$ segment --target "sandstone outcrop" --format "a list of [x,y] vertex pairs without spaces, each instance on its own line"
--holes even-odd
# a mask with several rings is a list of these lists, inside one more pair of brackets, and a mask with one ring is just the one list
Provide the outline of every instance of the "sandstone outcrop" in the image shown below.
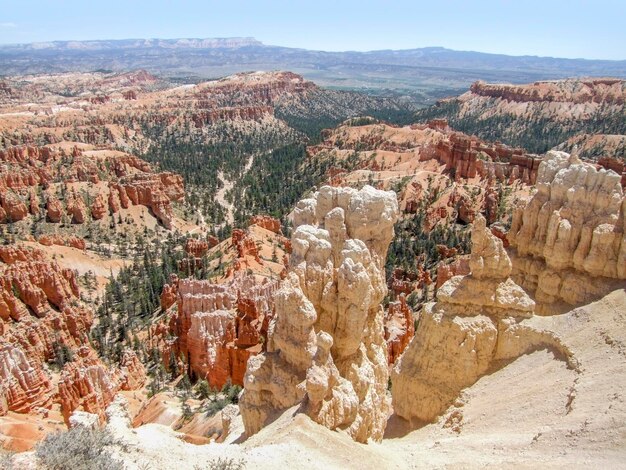
[[276,313],[269,327],[266,352],[249,360],[240,401],[240,407],[247,436],[256,433],[274,413],[300,403],[303,411],[318,423],[331,429],[343,429],[357,441],[380,440],[383,434],[389,408],[386,392],[388,378],[387,351],[384,335],[384,315],[381,304],[387,290],[384,275],[384,262],[398,214],[398,206],[395,193],[380,191],[368,186],[360,190],[325,186],[311,198],[300,201],[295,210],[290,269],[275,295]]
[[97,415],[102,423],[106,418],[106,409],[113,400],[118,390],[134,390],[140,388],[144,385],[146,378],[145,368],[136,355],[133,350],[125,350],[120,360],[119,368],[108,368],[96,357],[94,351],[86,345],[76,350],[73,360],[65,365],[62,371],[58,386],[61,408],[66,424],[70,425],[70,417],[77,410]]
[[542,348],[554,350],[567,361],[569,366],[576,367],[570,351],[557,337],[526,325],[522,320],[532,317],[536,303],[511,279],[512,263],[501,241],[487,228],[485,219],[478,215],[472,228],[472,249],[469,261],[470,275],[452,277],[438,289],[438,302],[428,304],[423,308],[415,337],[397,363],[391,374],[393,403],[395,414],[415,424],[431,422],[441,415],[459,396],[462,389],[471,385],[488,371],[496,369],[524,354]]
[[61,203],[57,198],[52,196],[48,196],[46,204],[46,210],[47,218],[49,222],[58,223],[61,221],[63,214],[63,207]]
[[78,286],[73,272],[45,260],[42,251],[10,246],[0,249],[0,258],[4,264],[0,264],[0,310],[1,356],[0,386],[6,393],[1,394],[5,398],[0,408],[20,412],[29,412],[33,407],[50,405],[52,395],[50,379],[41,366],[45,361],[55,360],[61,344],[71,349],[87,343],[87,334],[92,320],[91,313],[80,303]]
[[594,165],[582,162],[576,156],[550,150],[539,168],[537,183],[537,191],[526,205],[521,205],[514,210],[512,224],[507,236],[512,248],[514,267],[513,276],[515,280],[534,293],[540,303],[551,303],[563,301],[570,305],[588,301],[607,291],[615,281],[626,279],[626,233],[625,218],[626,204],[620,181],[621,175],[602,169],[598,170]]
[[104,194],[105,193],[99,193],[96,198],[91,207],[91,215],[94,220],[99,220],[103,218],[108,212],[108,201]]
[[257,225],[265,229],[273,232],[277,234],[281,232],[281,225],[279,220],[269,216],[258,215],[252,217],[249,222],[249,225]]
[[161,308],[164,312],[177,302],[178,286],[179,278],[174,274],[170,275],[169,283],[164,285],[162,292],[160,296],[160,302]]
[[203,240],[194,239],[194,238],[187,239],[184,249],[186,253],[190,256],[196,258],[202,258],[209,248],[209,246],[207,242]]
[[621,184],[623,188],[626,188],[626,166],[623,159],[608,157],[605,156],[598,159],[598,165],[608,170],[608,169],[612,170],[621,176]]
[[469,257],[465,256],[457,257],[450,263],[446,263],[445,261],[441,261],[437,266],[437,270],[436,289],[438,289],[448,280],[455,276],[463,275],[468,275],[470,272]]
[[[168,296],[175,292],[177,297],[177,309],[172,315],[167,325],[154,325],[151,331],[151,344],[160,350],[166,366],[168,366],[171,353],[178,357],[182,355],[187,358],[191,373],[196,377],[206,379],[212,387],[219,389],[228,382],[243,386],[243,378],[248,358],[259,352],[266,333],[267,323],[273,314],[275,283],[268,280],[260,282],[242,272],[238,272],[231,281],[221,284],[191,279],[171,280],[164,290],[168,292]],[[170,301],[162,296],[162,301]]]
[[470,91],[476,95],[502,99],[520,103],[537,101],[583,103],[588,102],[616,104],[624,104],[626,97],[622,80],[605,78],[577,80],[576,86],[567,86],[568,82],[550,81],[537,82],[527,85],[489,84],[482,81],[477,81],[471,85]]
[[30,360],[21,348],[17,347],[1,338],[0,343],[0,417],[10,411],[26,413],[37,407],[49,407],[54,396],[51,382],[43,370],[39,362]]
[[65,421],[69,426],[69,419],[74,410],[80,410],[98,415],[102,423],[105,418],[105,409],[113,400],[118,388],[113,378],[109,374],[105,366],[91,354],[89,347],[82,347],[77,352],[77,358],[64,366],[58,386],[62,410]]
[[238,258],[244,259],[247,256],[255,257],[254,258],[257,262],[261,261],[259,257],[258,250],[255,242],[253,238],[249,237],[245,231],[240,229],[234,229],[232,233],[231,240],[232,245],[236,248],[238,254]]
[[0,206],[2,209],[2,219],[0,222],[16,222],[22,220],[28,215],[29,211],[26,205],[17,194],[10,190],[6,190],[4,191],[0,191]]
[[75,193],[71,193],[67,199],[67,212],[71,217],[72,223],[81,224],[85,222],[87,215],[87,209],[84,200],[80,196]]
[[61,235],[53,234],[49,235],[43,235],[39,237],[37,241],[42,245],[47,246],[57,245],[60,246],[67,246],[79,249],[80,250],[86,250],[86,244],[85,240],[77,237],[65,237]]

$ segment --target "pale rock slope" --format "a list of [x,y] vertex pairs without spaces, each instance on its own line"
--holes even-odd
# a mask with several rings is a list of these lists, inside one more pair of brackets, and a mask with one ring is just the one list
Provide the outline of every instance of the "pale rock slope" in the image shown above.
[[535,303],[510,277],[512,264],[502,242],[487,229],[485,219],[478,215],[472,229],[472,250],[470,260],[471,275],[455,276],[444,284],[438,292],[438,302],[427,304],[423,310],[415,337],[392,371],[392,390],[394,411],[399,416],[414,423],[431,422],[445,411],[459,395],[462,389],[473,384],[478,378],[525,353],[541,348],[553,348],[568,361],[571,354],[557,337],[521,324],[522,319],[532,317]]
[[301,403],[301,410],[318,423],[330,429],[344,429],[354,439],[360,442],[382,439],[389,411],[387,353],[383,327],[384,315],[381,303],[386,293],[384,263],[388,246],[393,236],[393,228],[398,216],[396,193],[377,190],[368,186],[359,191],[349,188],[334,188],[325,186],[311,198],[300,201],[294,212],[293,250],[288,274],[276,294],[276,314],[270,325],[266,353],[249,359],[240,406],[247,436],[257,433],[276,412]]

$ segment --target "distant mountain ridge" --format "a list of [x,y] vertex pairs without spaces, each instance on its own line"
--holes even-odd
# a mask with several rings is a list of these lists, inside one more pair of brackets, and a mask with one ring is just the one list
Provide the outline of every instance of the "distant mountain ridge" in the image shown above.
[[208,78],[216,78],[251,70],[291,70],[322,86],[349,89],[359,89],[375,93],[409,93],[418,103],[428,104],[439,98],[460,93],[477,80],[492,82],[528,83],[540,80],[587,76],[626,78],[626,61],[571,59],[529,56],[511,56],[468,51],[457,51],[439,47],[431,47],[403,50],[395,50],[328,52],[278,46],[264,44],[251,37],[233,38],[184,39],[147,39],[67,41],[14,45],[0,45],[0,70],[2,75],[13,75],[103,70],[119,72],[141,69],[164,76],[197,81]]
[[110,40],[88,40],[82,41],[70,40],[0,45],[0,51],[23,51],[48,50],[100,50],[123,49],[158,48],[173,49],[192,49],[215,48],[233,48],[249,46],[261,46],[264,44],[251,37],[233,37],[231,38],[191,38],[169,39],[132,39]]

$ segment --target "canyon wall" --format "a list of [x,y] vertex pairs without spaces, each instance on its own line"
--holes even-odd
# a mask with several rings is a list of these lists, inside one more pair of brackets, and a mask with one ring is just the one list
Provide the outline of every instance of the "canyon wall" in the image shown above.
[[470,91],[476,95],[501,99],[513,102],[523,103],[528,102],[568,102],[576,104],[592,102],[624,105],[626,98],[626,91],[623,86],[623,79],[597,78],[577,81],[542,81],[527,85],[489,84],[482,81],[477,81],[471,85]]

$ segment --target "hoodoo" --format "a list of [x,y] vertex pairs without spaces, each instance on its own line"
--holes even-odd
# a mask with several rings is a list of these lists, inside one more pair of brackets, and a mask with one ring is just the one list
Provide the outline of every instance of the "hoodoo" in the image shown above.
[[389,410],[387,352],[383,328],[384,314],[381,303],[387,291],[384,273],[384,261],[398,215],[398,205],[395,193],[377,190],[368,186],[359,191],[349,188],[333,188],[325,186],[311,198],[299,202],[294,212],[293,251],[287,276],[276,294],[276,314],[270,325],[266,353],[249,359],[240,406],[247,436],[258,432],[275,412],[300,404],[303,411],[315,421],[331,429],[345,429],[350,436],[360,442],[382,439]]

